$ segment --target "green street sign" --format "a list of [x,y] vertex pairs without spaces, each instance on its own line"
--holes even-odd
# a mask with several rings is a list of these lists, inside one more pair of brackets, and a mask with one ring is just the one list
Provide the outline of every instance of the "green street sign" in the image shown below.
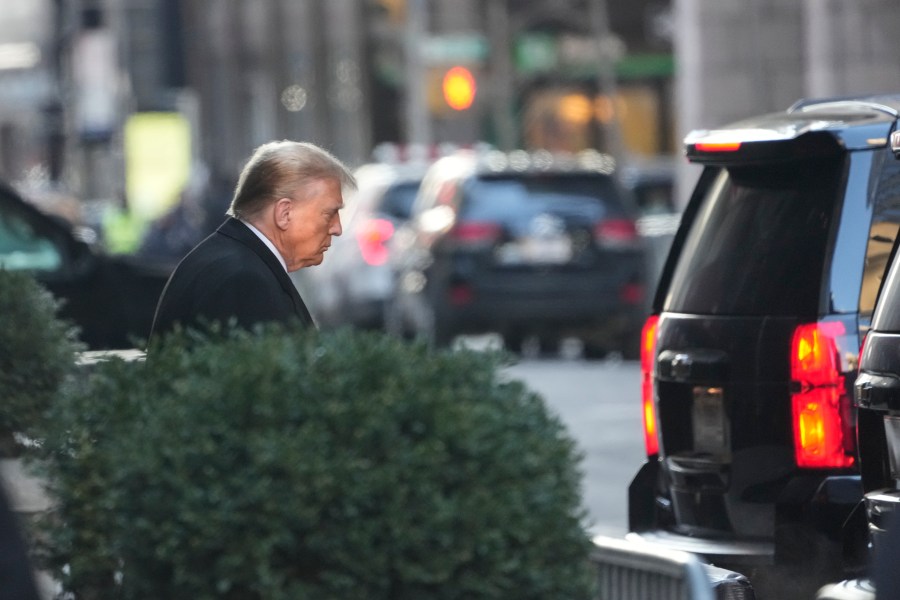
[[473,33],[456,34],[437,35],[424,38],[422,45],[422,55],[426,63],[431,64],[461,63],[468,64],[481,64],[488,55],[488,43],[482,35]]
[[529,33],[518,36],[514,49],[514,62],[516,70],[523,74],[535,74],[554,70],[558,64],[558,47],[556,35],[544,33]]

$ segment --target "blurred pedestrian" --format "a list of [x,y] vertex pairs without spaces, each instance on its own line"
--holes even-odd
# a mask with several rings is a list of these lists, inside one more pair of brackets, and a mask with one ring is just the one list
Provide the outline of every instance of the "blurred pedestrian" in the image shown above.
[[150,339],[172,330],[178,324],[186,328],[205,327],[215,322],[249,328],[258,323],[295,321],[310,327],[315,325],[288,273],[301,268],[320,264],[334,236],[342,234],[339,211],[343,206],[342,188],[355,186],[355,180],[345,165],[325,150],[307,142],[279,141],[265,144],[256,149],[241,173],[224,223],[186,255],[174,270],[159,300]]

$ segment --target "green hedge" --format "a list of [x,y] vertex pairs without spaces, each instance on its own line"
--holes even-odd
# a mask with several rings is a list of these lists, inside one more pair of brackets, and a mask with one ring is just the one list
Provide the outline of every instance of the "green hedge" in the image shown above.
[[0,436],[2,440],[1,455],[15,450],[8,445],[12,434],[17,433],[32,436],[65,379],[72,371],[75,353],[80,347],[76,341],[76,332],[70,324],[57,318],[59,305],[55,298],[28,273],[20,271],[7,271],[0,267]]
[[590,596],[589,544],[580,497],[579,453],[559,420],[549,412],[540,397],[502,375],[503,355],[463,351],[438,353],[379,335],[347,331],[285,335],[274,329],[253,334],[239,333],[213,340],[175,334],[153,348],[146,362],[111,361],[97,367],[88,381],[54,408],[45,443],[50,480],[59,508],[47,530],[45,558],[75,598],[260,599],[583,599]]

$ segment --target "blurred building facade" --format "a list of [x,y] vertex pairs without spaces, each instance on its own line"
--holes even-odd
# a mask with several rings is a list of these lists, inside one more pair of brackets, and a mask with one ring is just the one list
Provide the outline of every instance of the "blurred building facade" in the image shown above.
[[[714,127],[755,114],[784,110],[802,97],[833,97],[872,93],[900,93],[900,4],[894,0],[860,0],[852,2],[837,0],[674,0],[675,52],[678,66],[677,77],[676,109],[679,139],[691,129]],[[692,171],[681,177],[679,197],[684,200],[696,172]]]
[[47,163],[45,116],[53,97],[54,85],[52,62],[47,60],[47,50],[51,50],[48,40],[53,40],[53,13],[50,3],[17,3],[4,7],[3,16],[0,20],[0,176],[7,178],[18,177]]
[[[624,132],[642,153],[664,152],[672,148],[671,88],[672,74],[671,42],[663,31],[669,0],[610,1],[602,0],[151,0],[37,0],[0,18],[0,45],[29,41],[41,50],[32,64],[4,68],[0,60],[0,77],[27,87],[17,98],[8,85],[0,93],[0,176],[19,180],[32,163],[51,165],[41,175],[84,198],[122,202],[127,192],[129,118],[138,113],[178,113],[189,125],[192,158],[214,176],[232,180],[254,146],[274,138],[304,139],[323,145],[351,164],[366,162],[379,142],[468,145],[486,141],[504,148],[543,147],[572,150],[613,144],[610,126],[616,108],[632,107],[635,133]],[[442,76],[454,65],[471,71],[477,91],[471,106],[459,111],[449,107],[442,96]],[[637,80],[642,88],[637,94],[629,85]]]
[[[466,145],[485,141],[505,149],[519,147],[576,150],[592,146],[631,158],[678,154],[684,133],[764,111],[781,110],[802,96],[900,90],[900,38],[892,35],[900,20],[897,0],[761,0],[751,3],[735,0],[35,0],[8,6],[0,20],[0,177],[19,180],[36,171],[84,198],[120,200],[125,195],[126,131],[130,116],[141,113],[180,114],[189,129],[190,158],[220,180],[232,179],[255,145],[274,138],[306,139],[327,147],[351,165],[365,162],[380,142]],[[461,111],[449,107],[443,97],[442,78],[455,65],[468,69],[476,87],[472,104]]]

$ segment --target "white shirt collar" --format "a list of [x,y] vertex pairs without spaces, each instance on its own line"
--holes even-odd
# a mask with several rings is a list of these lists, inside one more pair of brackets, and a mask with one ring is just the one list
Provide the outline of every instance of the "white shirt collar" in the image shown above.
[[249,222],[239,219],[246,226],[266,245],[275,256],[287,273],[286,262],[272,242],[259,230]]

